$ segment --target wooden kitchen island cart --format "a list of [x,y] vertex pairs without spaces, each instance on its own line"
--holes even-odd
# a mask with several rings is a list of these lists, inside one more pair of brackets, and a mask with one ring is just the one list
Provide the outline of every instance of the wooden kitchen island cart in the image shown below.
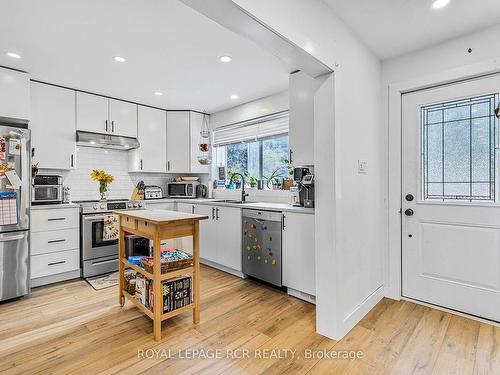
[[[193,309],[193,323],[198,323],[200,319],[200,275],[199,252],[199,220],[208,219],[208,216],[192,214],[163,210],[145,210],[113,211],[119,218],[119,303],[123,307],[126,299],[133,303],[144,313],[153,320],[154,339],[157,341],[161,339],[161,322],[167,319]],[[185,268],[165,273],[161,273],[161,240],[192,236],[193,240],[193,265]],[[182,275],[192,275],[192,303],[188,305],[169,312],[164,313],[162,290],[162,283],[168,280],[176,278]],[[129,262],[125,255],[125,232],[130,233],[149,239],[153,241],[153,273],[149,272],[142,268]],[[153,312],[123,288],[125,284],[124,276],[125,267],[129,267],[152,281],[153,285]]]

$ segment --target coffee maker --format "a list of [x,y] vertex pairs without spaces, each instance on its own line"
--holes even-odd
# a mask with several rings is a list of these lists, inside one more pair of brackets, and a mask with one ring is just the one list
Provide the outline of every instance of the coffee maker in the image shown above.
[[293,205],[298,206],[309,208],[314,208],[314,166],[300,166],[294,168],[294,180],[298,187],[298,202]]

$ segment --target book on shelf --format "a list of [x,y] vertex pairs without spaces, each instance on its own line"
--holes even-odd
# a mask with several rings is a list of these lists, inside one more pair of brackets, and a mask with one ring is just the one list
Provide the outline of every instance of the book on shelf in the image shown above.
[[[170,312],[188,305],[192,303],[192,276],[185,275],[174,279],[165,281],[162,284],[163,313]],[[147,308],[153,312],[154,307],[153,280],[150,280],[141,275],[137,275],[136,282],[136,290],[135,297]]]

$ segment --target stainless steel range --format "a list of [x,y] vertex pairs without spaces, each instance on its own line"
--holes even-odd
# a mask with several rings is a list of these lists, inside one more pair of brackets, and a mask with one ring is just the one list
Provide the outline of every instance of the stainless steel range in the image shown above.
[[104,224],[104,218],[114,210],[121,210],[144,209],[145,207],[143,202],[125,200],[109,200],[105,202],[97,201],[84,201],[74,202],[80,204],[81,208],[81,254],[83,277],[89,277],[119,270],[118,269],[118,239],[106,240],[103,238]]

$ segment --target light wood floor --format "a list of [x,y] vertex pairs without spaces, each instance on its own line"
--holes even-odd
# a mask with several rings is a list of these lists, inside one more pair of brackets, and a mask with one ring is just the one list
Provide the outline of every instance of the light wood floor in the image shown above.
[[[39,373],[84,374],[146,373],[151,374],[305,374],[415,374],[500,374],[500,329],[446,313],[407,302],[397,302],[384,299],[339,343],[314,333],[315,313],[314,306],[254,282],[240,279],[207,267],[202,267],[202,307],[201,324],[193,326],[190,312],[163,323],[163,339],[159,343],[152,341],[152,322],[128,302],[123,310],[117,305],[116,288],[95,291],[83,279],[35,289],[31,297],[0,305],[0,373],[25,374]],[[305,359],[304,349],[333,351],[363,351],[364,358],[355,360],[323,359]],[[255,354],[273,356],[264,349],[295,349],[297,357],[260,359],[254,358]],[[216,348],[226,357],[219,359],[187,359],[182,357],[196,353],[213,354]],[[230,359],[226,350],[248,349],[250,358]],[[147,355],[147,349],[157,349],[158,358],[138,358],[139,348]]]

